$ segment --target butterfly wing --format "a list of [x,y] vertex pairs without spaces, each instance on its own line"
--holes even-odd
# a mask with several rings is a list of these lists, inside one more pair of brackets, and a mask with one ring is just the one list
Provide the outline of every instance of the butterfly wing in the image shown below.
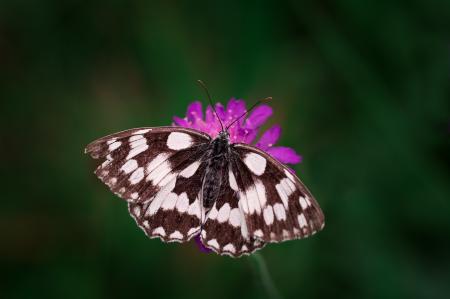
[[239,203],[246,221],[249,235],[264,242],[277,242],[311,236],[324,227],[324,215],[317,202],[302,182],[285,166],[264,152],[252,146],[245,144],[233,144],[232,151],[231,173],[235,175],[235,188],[239,195]]
[[202,216],[202,209],[198,195],[201,189],[202,176],[205,167],[202,161],[202,157],[210,141],[210,136],[194,130],[176,127],[161,127],[157,128],[142,128],[128,130],[104,137],[95,141],[87,146],[86,151],[94,158],[101,158],[105,160],[94,173],[116,194],[129,202],[129,210],[139,226],[144,230],[149,237],[159,237],[164,241],[187,241],[194,235],[199,233]]
[[219,254],[237,257],[245,254],[249,254],[258,249],[262,248],[266,243],[249,235],[246,220],[242,210],[239,206],[239,193],[232,189],[228,181],[228,168],[223,177],[226,179],[221,189],[220,195],[207,215],[206,220],[202,228],[201,235],[202,244]]
[[184,242],[189,240],[200,232],[202,222],[205,217],[205,213],[201,204],[200,193],[206,164],[194,153],[191,157],[187,157],[184,163],[186,166],[180,168],[181,172],[176,169],[174,170],[177,174],[172,178],[152,197],[146,200],[128,203],[130,213],[133,217],[140,228],[143,229],[147,236],[151,238],[157,237],[166,242]]

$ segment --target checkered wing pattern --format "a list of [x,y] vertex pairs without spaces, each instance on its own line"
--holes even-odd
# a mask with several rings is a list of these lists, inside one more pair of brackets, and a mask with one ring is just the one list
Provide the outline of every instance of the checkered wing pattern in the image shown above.
[[201,223],[204,212],[200,202],[199,195],[202,185],[202,177],[205,166],[202,159],[210,141],[210,137],[203,133],[188,129],[175,127],[162,127],[158,128],[146,128],[132,129],[101,138],[88,145],[85,151],[95,158],[105,160],[95,171],[96,175],[118,196],[128,201],[129,211],[138,224],[150,238],[158,237],[167,242],[176,241],[181,242],[186,241],[200,232]]
[[237,257],[248,254],[263,247],[266,243],[283,241],[311,236],[324,227],[324,216],[316,201],[301,181],[285,166],[257,148],[244,144],[233,144],[231,148],[230,159],[227,169],[223,169],[222,175],[226,180],[221,189],[220,196],[206,216],[206,220],[201,235],[203,244],[217,253]]
[[324,216],[318,204],[306,187],[288,168],[264,152],[252,146],[244,144],[234,144],[231,171],[235,176],[234,187],[239,195],[239,205],[246,220],[249,235],[264,242],[278,242],[293,239],[305,238],[314,234],[324,228]]

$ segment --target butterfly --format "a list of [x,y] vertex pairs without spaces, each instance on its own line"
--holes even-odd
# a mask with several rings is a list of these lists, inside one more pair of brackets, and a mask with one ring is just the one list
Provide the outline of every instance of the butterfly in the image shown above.
[[116,133],[99,139],[89,144],[84,151],[96,159],[104,160],[94,173],[117,195],[127,201],[130,214],[149,238],[159,238],[165,242],[186,242],[199,234],[203,244],[217,253],[234,257],[250,254],[270,243],[303,238],[313,235],[324,227],[324,216],[317,202],[305,186],[291,170],[264,151],[252,145],[241,143],[230,143],[229,125],[214,138],[198,130],[174,126],[137,128]]

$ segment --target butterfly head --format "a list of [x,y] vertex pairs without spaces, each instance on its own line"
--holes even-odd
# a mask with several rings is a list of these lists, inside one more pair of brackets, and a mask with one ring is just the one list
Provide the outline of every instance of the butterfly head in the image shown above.
[[218,135],[217,138],[218,138],[229,141],[230,137],[230,135],[227,129],[224,129],[226,130],[222,130]]

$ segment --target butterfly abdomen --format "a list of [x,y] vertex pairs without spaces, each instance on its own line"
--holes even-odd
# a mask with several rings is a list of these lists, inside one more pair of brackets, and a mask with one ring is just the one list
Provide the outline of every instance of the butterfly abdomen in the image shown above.
[[207,164],[204,178],[202,191],[203,199],[203,205],[207,210],[212,207],[217,198],[218,198],[221,187],[225,182],[224,169],[228,169],[228,160],[227,158],[229,154],[229,143],[228,139],[224,136],[220,136],[211,142],[205,158]]

